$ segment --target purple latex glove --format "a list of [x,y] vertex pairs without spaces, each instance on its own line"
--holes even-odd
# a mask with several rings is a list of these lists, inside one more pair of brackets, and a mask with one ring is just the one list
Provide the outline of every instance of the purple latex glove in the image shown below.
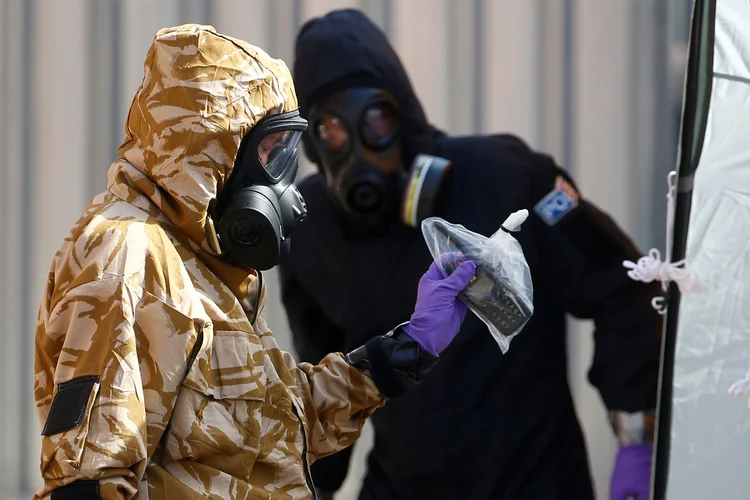
[[437,357],[450,344],[457,334],[468,310],[467,306],[456,297],[467,286],[474,276],[476,269],[475,263],[471,261],[462,261],[450,276],[445,277],[434,262],[420,280],[418,287],[418,295],[414,312],[409,323],[403,326],[403,331],[417,342],[426,351]]
[[649,500],[650,490],[650,483],[653,449],[652,443],[622,446],[619,451],[612,476],[610,494],[611,500]]

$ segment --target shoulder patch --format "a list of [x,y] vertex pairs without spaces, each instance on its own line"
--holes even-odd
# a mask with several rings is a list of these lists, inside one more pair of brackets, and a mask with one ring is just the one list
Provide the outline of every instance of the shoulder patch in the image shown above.
[[579,196],[577,191],[573,187],[563,176],[559,175],[556,179],[554,189],[535,205],[534,210],[548,225],[552,226],[559,222],[563,217],[578,205]]

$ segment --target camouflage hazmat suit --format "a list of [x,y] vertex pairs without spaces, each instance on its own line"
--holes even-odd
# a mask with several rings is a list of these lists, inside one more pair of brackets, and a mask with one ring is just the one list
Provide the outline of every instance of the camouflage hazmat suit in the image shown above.
[[[297,364],[279,346],[260,315],[265,291],[260,273],[227,264],[209,248],[205,228],[207,208],[228,176],[242,136],[264,116],[296,109],[297,101],[287,65],[250,44],[216,33],[211,26],[186,25],[158,31],[147,54],[142,83],[135,96],[127,120],[126,137],[108,174],[108,190],[93,199],[56,254],[48,275],[38,319],[35,353],[35,400],[43,437],[40,465],[45,485],[34,498],[150,499],[313,498],[308,463],[348,446],[358,437],[366,418],[385,401],[368,371],[341,354],[330,354],[319,365]],[[403,380],[419,379],[418,371]]]

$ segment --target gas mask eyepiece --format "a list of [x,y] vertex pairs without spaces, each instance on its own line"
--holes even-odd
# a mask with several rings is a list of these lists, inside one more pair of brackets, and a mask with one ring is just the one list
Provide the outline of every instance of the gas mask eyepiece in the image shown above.
[[240,144],[234,166],[225,184],[217,197],[215,208],[216,225],[209,219],[209,226],[216,252],[228,254],[241,264],[259,270],[268,270],[278,263],[281,254],[282,244],[292,231],[306,218],[307,212],[304,200],[293,183],[298,169],[298,143],[307,126],[307,122],[295,111],[264,117],[244,136]]
[[311,109],[310,118],[314,125],[309,137],[321,160],[327,177],[330,191],[337,206],[355,220],[363,224],[380,220],[388,211],[392,211],[396,203],[397,193],[404,175],[400,145],[400,125],[397,105],[394,98],[386,92],[375,89],[349,89],[318,102]]
[[445,179],[451,167],[451,162],[443,158],[419,153],[408,166],[404,164],[403,153],[404,144],[408,139],[398,104],[394,96],[386,90],[373,88],[350,88],[335,93],[311,105],[310,119],[314,126],[307,137],[307,145],[314,150],[322,170],[325,174],[329,193],[336,207],[345,217],[347,221],[365,230],[383,226],[399,219],[410,227],[418,227],[422,220],[434,214]]

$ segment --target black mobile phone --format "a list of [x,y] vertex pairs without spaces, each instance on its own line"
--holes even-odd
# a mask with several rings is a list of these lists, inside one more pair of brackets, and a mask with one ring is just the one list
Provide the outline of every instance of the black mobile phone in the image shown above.
[[478,249],[473,249],[471,244],[455,234],[449,234],[444,226],[436,224],[436,228],[446,239],[447,247],[453,247],[462,254],[463,258],[450,259],[444,263],[445,271],[449,274],[453,272],[462,260],[472,260],[478,266],[475,276],[461,295],[474,308],[475,312],[481,319],[490,323],[504,336],[511,336],[524,326],[532,314],[524,299],[515,292],[510,282],[501,274],[501,270],[496,268],[482,256]]

